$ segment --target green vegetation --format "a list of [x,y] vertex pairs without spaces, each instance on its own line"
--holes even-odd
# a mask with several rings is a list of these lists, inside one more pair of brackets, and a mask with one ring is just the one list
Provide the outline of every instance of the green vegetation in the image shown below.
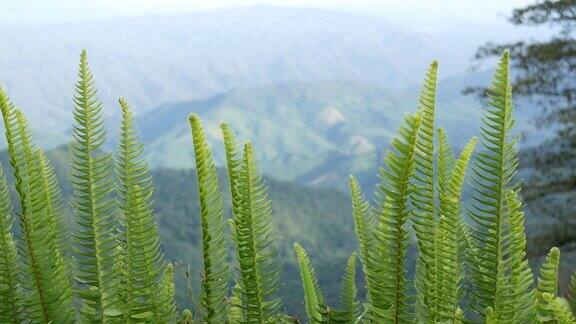
[[[349,256],[356,248],[356,241],[354,237],[354,224],[351,216],[351,208],[346,194],[337,190],[308,187],[267,177],[266,182],[273,205],[274,220],[273,225],[278,236],[279,250],[282,260],[281,276],[283,300],[287,313],[303,315],[302,292],[297,262],[293,249],[294,242],[300,242],[314,259],[320,283],[326,296],[326,303],[334,304],[338,303],[340,287],[332,283],[339,281],[344,272],[344,265]],[[189,308],[199,311],[200,294],[203,266],[200,208],[195,169],[177,170],[160,168],[151,170],[152,180],[154,187],[153,199],[155,203],[154,214],[159,226],[161,242],[165,261],[173,263],[176,301],[179,308]],[[69,201],[72,195],[71,184],[67,180],[69,176],[68,147],[61,147],[45,152],[59,181],[63,201]],[[230,193],[226,171],[218,167],[217,170],[226,218],[232,214]],[[0,155],[0,162],[9,167],[8,151],[2,151]],[[66,215],[64,220],[72,225],[72,210],[65,204]],[[8,181],[8,186],[12,187],[14,182],[13,175],[8,173],[6,177]],[[409,253],[409,263],[414,263],[416,250]],[[358,286],[358,294],[364,295],[363,286]],[[11,192],[11,198],[17,196],[17,192]],[[185,273],[189,266],[190,272],[188,278]],[[192,299],[188,290],[189,286],[192,290]],[[329,249],[331,253],[321,253]]]
[[[74,135],[70,150],[70,178],[74,218],[70,230],[55,169],[35,143],[24,115],[12,105],[5,92],[0,90],[0,108],[3,116],[18,205],[13,214],[7,181],[0,169],[0,312],[3,322],[63,323],[76,322],[125,323],[129,322],[290,323],[299,319],[285,311],[282,284],[282,261],[286,256],[276,226],[268,186],[259,169],[254,148],[250,142],[240,146],[229,124],[222,123],[229,192],[225,193],[199,116],[189,115],[197,178],[202,270],[198,303],[191,311],[175,309],[174,266],[163,261],[159,225],[169,214],[156,218],[151,173],[143,157],[143,150],[128,102],[120,100],[122,116],[117,150],[113,155],[100,150],[107,139],[101,107],[84,51],[74,99]],[[519,197],[517,138],[512,132],[514,124],[509,68],[509,53],[504,51],[490,88],[490,103],[485,112],[480,140],[472,138],[456,158],[444,130],[435,126],[437,62],[430,66],[420,97],[418,112],[405,117],[378,173],[378,185],[373,204],[367,200],[357,179],[349,178],[359,259],[365,284],[358,286],[355,251],[349,256],[344,269],[338,306],[333,308],[323,290],[312,259],[305,250],[308,242],[294,245],[304,292],[304,303],[308,322],[331,323],[369,322],[384,323],[430,322],[435,323],[462,323],[469,320],[491,323],[575,323],[571,299],[568,303],[558,295],[559,249],[552,248],[536,281],[527,262],[523,207]],[[464,208],[462,194],[468,166],[472,160],[470,203]],[[411,233],[415,233],[418,256],[413,277],[409,261]],[[232,215],[227,224],[225,197],[229,197]],[[328,249],[323,251],[327,259],[335,258]],[[19,225],[19,230],[12,230],[12,222]],[[481,149],[473,154],[478,141]]]

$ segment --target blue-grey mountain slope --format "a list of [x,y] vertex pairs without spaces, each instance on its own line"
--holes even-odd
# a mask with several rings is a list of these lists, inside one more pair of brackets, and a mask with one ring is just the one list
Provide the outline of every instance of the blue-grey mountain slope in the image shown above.
[[[357,174],[361,178],[372,179],[383,153],[403,116],[415,108],[418,90],[396,91],[364,83],[340,82],[324,83],[291,83],[257,88],[239,89],[202,100],[165,105],[141,117],[138,123],[148,147],[150,162],[156,166],[183,168],[190,168],[193,160],[186,117],[191,112],[199,114],[207,128],[207,136],[215,150],[215,156],[220,165],[224,165],[222,143],[219,127],[220,121],[227,120],[237,131],[240,139],[253,141],[258,153],[259,160],[265,172],[279,179],[326,186],[344,188],[349,174]],[[459,146],[476,132],[476,124],[480,110],[473,98],[464,98],[455,90],[446,88],[438,91],[442,99],[438,108],[440,122],[454,135],[455,145]]]

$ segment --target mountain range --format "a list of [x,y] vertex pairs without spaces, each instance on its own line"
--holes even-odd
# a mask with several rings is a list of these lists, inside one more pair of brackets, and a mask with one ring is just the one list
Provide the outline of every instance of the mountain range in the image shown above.
[[[457,148],[476,133],[481,109],[475,98],[463,96],[461,92],[467,86],[488,85],[490,73],[485,71],[467,72],[470,58],[485,36],[475,31],[464,37],[465,30],[434,32],[421,32],[391,24],[381,17],[357,14],[342,11],[268,6],[255,6],[171,16],[152,16],[77,22],[36,24],[16,23],[0,23],[0,37],[8,44],[0,55],[0,80],[14,101],[28,116],[42,146],[48,148],[69,142],[72,119],[72,101],[78,56],[81,48],[86,48],[111,132],[115,134],[120,112],[116,100],[125,95],[135,112],[147,146],[148,157],[153,167],[192,168],[191,149],[186,118],[189,113],[197,113],[204,119],[212,144],[220,141],[218,125],[221,120],[229,121],[242,140],[252,140],[257,148],[264,172],[282,180],[343,189],[349,174],[354,173],[365,183],[369,182],[386,146],[404,114],[415,111],[420,84],[428,65],[436,58],[440,61],[438,100],[440,125],[445,126]],[[520,117],[522,126],[530,114],[526,113]],[[222,166],[222,152],[218,152],[217,159]]]
[[[207,129],[207,137],[214,147],[221,147],[220,121],[229,121],[241,140],[251,140],[255,146],[264,171],[278,179],[316,185],[341,188],[346,185],[348,174],[355,173],[361,178],[371,178],[382,155],[404,115],[416,111],[418,90],[393,92],[385,88],[363,83],[333,82],[312,84],[300,83],[279,84],[265,87],[239,89],[203,100],[164,105],[140,118],[138,123],[148,150],[148,160],[155,166],[178,168],[190,168],[193,164],[192,148],[190,144],[190,133],[187,117],[192,111],[202,118]],[[449,92],[455,90],[440,88],[439,120],[453,135],[454,143],[458,148],[476,133],[480,110],[471,98],[463,98]],[[215,156],[220,165],[224,165],[223,150],[216,150]]]
[[269,6],[256,6],[170,16],[152,16],[77,22],[33,24],[19,23],[0,23],[0,36],[4,44],[0,59],[0,81],[7,89],[16,103],[26,111],[33,125],[42,131],[42,141],[52,146],[62,143],[70,129],[72,98],[80,49],[86,48],[106,114],[112,122],[118,121],[119,111],[116,100],[123,95],[132,103],[137,115],[141,116],[164,104],[203,99],[240,88],[255,88],[284,83],[302,83],[347,82],[377,85],[390,93],[418,85],[427,66],[434,58],[446,63],[442,65],[442,78],[464,74],[469,64],[469,59],[482,39],[477,36],[461,37],[462,30],[451,35],[417,32],[390,24],[382,18],[334,10],[300,9]]

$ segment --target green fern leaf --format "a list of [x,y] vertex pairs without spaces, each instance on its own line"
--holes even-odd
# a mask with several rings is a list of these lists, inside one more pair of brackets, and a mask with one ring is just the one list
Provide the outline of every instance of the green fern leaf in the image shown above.
[[348,258],[345,271],[343,278],[340,299],[340,309],[333,309],[325,305],[320,305],[318,311],[321,318],[322,318],[321,323],[331,324],[342,323],[354,323],[361,322],[358,318],[358,304],[356,300],[357,295],[356,282],[356,253],[354,253]]
[[509,232],[506,238],[509,242],[509,246],[506,251],[508,257],[504,263],[509,279],[502,283],[503,289],[499,289],[502,293],[500,300],[500,309],[496,310],[505,318],[514,319],[514,322],[521,323],[530,322],[535,320],[537,316],[537,307],[536,292],[534,288],[534,280],[532,272],[526,256],[526,239],[524,223],[524,214],[522,211],[522,204],[516,190],[508,189],[506,192],[506,206],[509,216],[508,224]]
[[492,84],[488,92],[490,99],[489,105],[483,118],[482,135],[482,151],[477,154],[473,169],[472,184],[472,203],[468,213],[473,223],[470,233],[470,258],[472,286],[471,290],[471,308],[481,314],[488,307],[492,308],[494,318],[500,321],[521,322],[523,310],[519,309],[520,303],[511,307],[511,301],[519,299],[526,301],[532,293],[527,287],[520,293],[507,288],[514,283],[531,281],[530,276],[522,278],[528,274],[518,270],[520,261],[518,253],[522,247],[514,246],[519,241],[511,241],[509,237],[517,235],[518,230],[510,227],[514,217],[524,218],[517,211],[508,207],[507,198],[511,191],[517,192],[520,183],[514,180],[518,168],[517,151],[517,138],[510,135],[514,123],[509,68],[509,52],[505,50],[496,70]]
[[346,269],[344,274],[341,293],[340,298],[340,303],[341,311],[343,315],[342,317],[343,321],[349,323],[353,323],[357,317],[358,311],[358,307],[356,299],[357,295],[356,281],[356,253],[354,253],[347,259]]
[[[439,193],[448,192],[449,181],[456,165],[456,158],[443,128],[439,128],[437,134],[438,132],[439,151],[437,165],[437,189]],[[469,243],[470,237],[467,223],[463,219],[462,217],[458,217],[457,231],[458,235],[458,262],[460,271],[465,274],[466,270],[467,254],[469,247]],[[465,291],[465,284],[461,284],[458,294],[458,300],[464,299]]]
[[372,301],[370,294],[371,291],[378,289],[378,278],[369,277],[376,272],[375,265],[369,263],[371,259],[369,254],[375,252],[375,240],[373,234],[373,230],[376,224],[372,210],[372,208],[365,198],[359,183],[353,176],[350,176],[350,193],[352,204],[353,214],[356,234],[358,242],[363,271],[366,276],[366,284],[370,286],[367,290],[368,302]]
[[431,283],[435,281],[431,276],[435,272],[433,268],[434,250],[434,237],[435,216],[434,159],[435,109],[437,72],[438,64],[435,60],[429,67],[419,98],[419,112],[422,119],[417,138],[415,155],[414,190],[412,201],[415,207],[412,215],[413,225],[418,241],[419,254],[416,267],[415,286],[417,291],[416,316],[421,322],[428,319],[432,299],[435,294]]
[[125,279],[125,298],[126,308],[124,317],[127,322],[144,318],[155,321],[164,310],[160,309],[163,302],[158,306],[157,298],[160,294],[158,283],[164,271],[165,264],[161,250],[158,226],[154,218],[153,187],[149,168],[143,157],[143,145],[140,141],[134,123],[133,113],[125,99],[120,99],[119,103],[122,111],[122,117],[120,129],[120,136],[115,165],[117,179],[118,205],[122,213],[125,226],[125,250],[124,255]]
[[267,190],[261,174],[256,165],[252,145],[248,142],[244,148],[242,166],[237,185],[238,196],[237,207],[234,211],[234,217],[232,221],[232,227],[233,237],[236,244],[237,259],[239,266],[239,281],[244,317],[247,322],[266,322],[276,315],[281,306],[281,299],[277,296],[280,283],[280,269],[276,236],[272,234],[271,213],[270,202],[267,195]]
[[472,295],[473,301],[472,307],[478,311],[491,307],[493,311],[497,292],[498,278],[502,276],[502,270],[500,266],[502,259],[502,247],[504,208],[504,193],[507,187],[512,186],[511,181],[515,171],[515,162],[514,142],[510,140],[509,132],[513,125],[512,113],[511,90],[508,67],[509,63],[509,55],[507,51],[502,57],[495,74],[490,92],[491,100],[491,107],[487,108],[482,129],[482,145],[486,152],[479,152],[473,169],[474,173],[473,179],[474,183],[472,196],[474,203],[469,210],[470,217],[477,225],[472,231],[475,255],[472,269],[475,288]]
[[295,250],[299,266],[304,292],[305,307],[307,316],[310,323],[320,322],[322,318],[319,311],[320,305],[324,305],[323,296],[319,287],[315,271],[305,250],[298,244],[294,244],[294,250]]
[[418,132],[415,154],[415,170],[414,175],[415,189],[412,198],[416,208],[413,212],[414,219],[414,228],[419,239],[418,243],[420,251],[421,262],[425,262],[433,259],[433,236],[435,203],[434,172],[434,160],[435,108],[436,86],[438,63],[434,61],[429,68],[423,85],[419,99],[419,113],[421,117],[421,123]]
[[226,308],[226,300],[230,275],[229,267],[226,260],[227,256],[227,247],[224,238],[225,223],[222,199],[215,165],[204,134],[202,123],[197,115],[192,114],[189,119],[193,137],[199,198],[202,233],[204,268],[202,287],[202,305],[204,309],[204,321],[211,323],[223,323],[226,319],[226,312],[222,311]]
[[152,195],[153,189],[149,168],[146,162],[143,158],[143,145],[139,138],[137,130],[135,127],[133,113],[130,108],[128,103],[123,97],[118,101],[121,109],[121,120],[119,140],[115,160],[115,172],[118,180],[116,188],[119,198],[118,205],[125,215],[130,203],[128,197],[131,191],[136,185],[148,195]]
[[38,149],[38,157],[40,164],[40,169],[43,175],[44,182],[44,186],[48,200],[48,207],[47,211],[50,216],[55,222],[55,230],[57,241],[58,250],[68,265],[69,263],[71,254],[70,225],[70,221],[67,214],[64,209],[64,205],[58,181],[56,177],[55,173],[43,151]]
[[71,179],[73,187],[73,195],[72,206],[74,210],[75,228],[74,238],[75,242],[75,263],[74,276],[80,286],[78,294],[84,302],[81,311],[85,319],[91,321],[109,321],[122,315],[123,308],[121,294],[122,269],[123,269],[121,254],[123,249],[120,236],[118,207],[112,196],[114,188],[113,179],[113,162],[110,154],[101,153],[100,149],[106,139],[106,132],[103,120],[102,106],[96,95],[93,78],[87,63],[86,52],[82,51],[79,68],[79,80],[76,85],[76,94],[74,98],[74,114],[73,140],[71,144]]
[[238,193],[237,191],[240,174],[241,165],[242,161],[242,157],[239,151],[239,145],[235,134],[233,130],[228,123],[222,122],[220,126],[223,134],[224,143],[226,160],[229,183],[229,187],[231,192],[232,202],[233,208],[237,208],[238,197]]
[[[2,167],[0,165],[0,322],[5,323],[20,323],[25,321],[22,312],[23,301],[22,291],[17,276],[20,272],[21,266],[12,234],[12,219],[11,215],[12,209],[12,205],[10,199],[10,195]],[[2,95],[0,93],[0,100]]]
[[561,324],[572,324],[576,323],[576,317],[572,313],[568,305],[560,298],[553,295],[554,294],[544,292],[541,297],[543,301],[549,305],[550,312],[550,316],[546,317],[546,319],[540,319],[543,321],[547,321],[549,320],[554,323]]
[[320,313],[322,317],[322,321],[319,323],[326,324],[333,324],[356,323],[362,323],[362,321],[353,320],[355,321],[350,322],[349,318],[349,314],[340,310],[334,309],[324,305],[320,306]]
[[384,162],[387,168],[380,168],[379,175],[380,180],[376,196],[379,219],[380,223],[375,233],[377,239],[378,249],[376,253],[371,254],[372,262],[378,266],[376,273],[367,274],[367,278],[379,278],[374,286],[379,287],[369,292],[372,300],[369,310],[374,321],[384,321],[394,323],[411,321],[410,307],[408,299],[408,293],[409,287],[407,278],[406,255],[409,242],[409,235],[405,224],[411,212],[409,200],[411,191],[410,181],[414,172],[415,162],[415,153],[417,136],[421,121],[421,115],[417,114],[413,116],[407,116],[399,131],[399,135],[392,140],[393,151],[387,151]]
[[175,297],[175,287],[173,279],[173,267],[171,263],[167,265],[167,266],[158,284],[158,289],[157,287],[158,295],[155,297],[156,301],[156,310],[157,308],[156,321],[158,323],[170,323],[174,322],[176,314],[176,307],[174,303]]
[[[460,204],[461,198],[461,193],[468,164],[478,139],[474,138],[468,142],[455,164],[449,178],[439,193],[439,206],[440,220],[434,231],[435,252],[434,281],[433,312],[432,317],[433,321],[454,321],[458,308],[460,294],[459,293],[464,274],[461,262],[459,260],[459,242],[462,237],[460,232],[462,220],[460,216],[461,208]],[[438,160],[447,160],[443,157]]]
[[10,158],[16,180],[16,189],[20,198],[20,210],[18,214],[20,223],[20,231],[18,251],[22,261],[20,277],[20,282],[24,296],[25,310],[25,315],[30,322],[50,322],[67,323],[72,322],[74,314],[71,305],[71,288],[63,258],[58,249],[55,225],[55,221],[49,211],[49,198],[44,186],[45,181],[30,129],[26,120],[22,113],[14,108],[3,91],[0,91],[0,107],[4,119],[6,136]]
[[557,298],[558,282],[558,273],[560,257],[560,250],[554,246],[549,252],[545,260],[540,269],[540,276],[538,280],[538,307],[539,313],[538,317],[541,322],[545,322],[552,321],[554,318],[553,310],[549,300],[543,295],[548,294],[553,298]]

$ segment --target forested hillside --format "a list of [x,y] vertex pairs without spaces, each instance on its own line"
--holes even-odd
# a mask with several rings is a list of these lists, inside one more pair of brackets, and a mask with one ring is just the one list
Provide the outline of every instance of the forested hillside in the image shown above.
[[[277,178],[309,185],[346,189],[348,174],[356,174],[364,182],[374,181],[373,175],[382,157],[383,148],[390,140],[403,116],[416,106],[417,88],[404,91],[389,91],[386,87],[354,82],[332,82],[328,83],[292,83],[256,88],[239,89],[203,100],[164,105],[137,119],[148,149],[148,158],[152,165],[175,168],[191,168],[193,159],[192,149],[189,145],[189,130],[184,118],[191,112],[196,113],[206,121],[208,138],[212,145],[220,145],[222,139],[217,124],[223,120],[229,120],[237,131],[240,138],[251,139],[259,149],[259,157],[264,172]],[[439,90],[438,119],[447,129],[449,133],[458,134],[454,142],[455,147],[463,147],[466,139],[476,134],[478,117],[481,111],[472,98],[462,97],[457,89],[441,86]],[[223,152],[216,150],[215,157],[221,167],[224,163]]]

